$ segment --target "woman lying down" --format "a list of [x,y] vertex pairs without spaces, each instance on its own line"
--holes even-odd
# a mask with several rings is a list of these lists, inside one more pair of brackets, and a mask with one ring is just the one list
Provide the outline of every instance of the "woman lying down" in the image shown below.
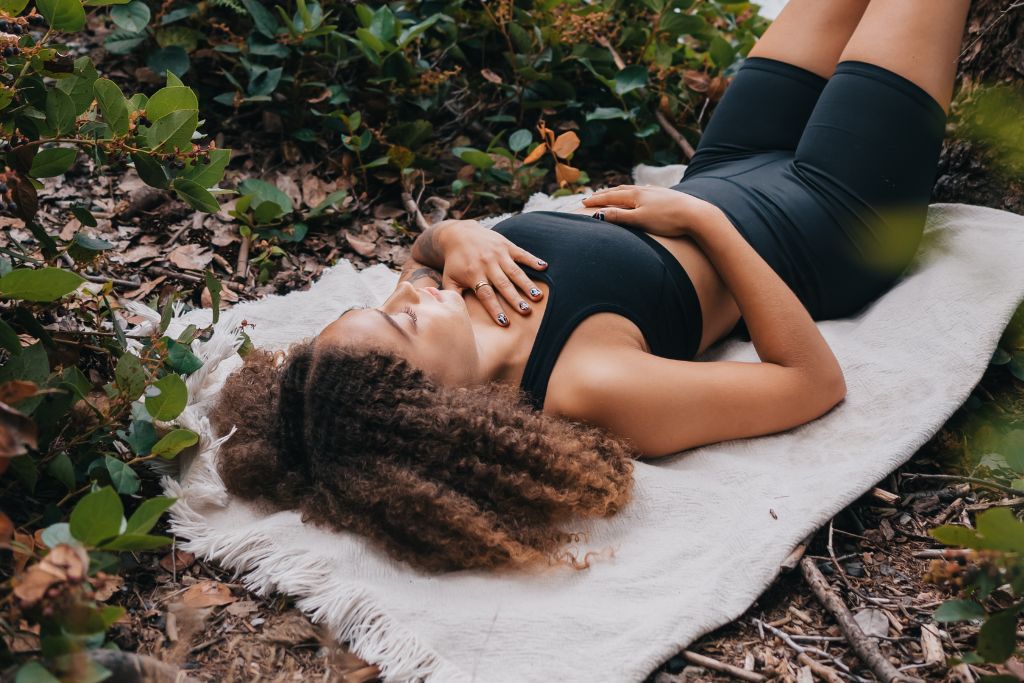
[[[488,230],[474,221],[440,222],[418,236],[396,289],[381,307],[348,309],[314,338],[294,345],[284,355],[255,350],[227,381],[213,417],[218,430],[238,429],[219,452],[218,467],[229,492],[273,509],[297,509],[312,523],[365,535],[395,557],[427,571],[554,564],[587,566],[566,549],[573,518],[612,516],[630,500],[633,458],[665,456],[709,443],[781,432],[816,419],[844,399],[843,371],[814,321],[849,316],[888,292],[915,254],[922,230],[952,90],[955,60],[969,2],[917,0],[792,0],[750,53],[717,109],[681,182],[671,189],[620,185],[585,198],[580,214],[537,212],[511,217]],[[761,362],[694,361],[706,348],[739,331],[750,336]]]

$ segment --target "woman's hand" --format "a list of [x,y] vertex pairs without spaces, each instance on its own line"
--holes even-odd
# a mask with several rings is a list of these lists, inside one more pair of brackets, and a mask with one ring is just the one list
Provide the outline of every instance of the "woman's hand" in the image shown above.
[[594,210],[591,216],[619,225],[637,228],[649,233],[670,237],[686,235],[694,224],[697,214],[704,209],[704,201],[680,191],[662,187],[650,186],[621,185],[616,187],[599,190],[582,202],[585,207]]
[[498,324],[506,326],[510,323],[502,308],[498,293],[522,315],[528,315],[532,310],[519,291],[517,287],[534,301],[539,300],[543,294],[517,264],[523,264],[539,271],[547,267],[547,263],[516,245],[500,234],[486,228],[475,220],[452,220],[438,223],[437,241],[444,256],[442,288],[460,291],[485,281],[492,285],[479,287],[474,293]]

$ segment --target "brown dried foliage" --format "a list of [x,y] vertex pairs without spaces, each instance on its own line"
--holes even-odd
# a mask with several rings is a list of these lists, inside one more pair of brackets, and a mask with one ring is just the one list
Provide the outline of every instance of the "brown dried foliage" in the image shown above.
[[621,441],[598,429],[546,415],[529,408],[519,387],[500,383],[458,388],[439,386],[405,360],[383,351],[321,345],[306,342],[292,346],[284,363],[276,364],[272,353],[256,349],[227,380],[211,418],[222,433],[237,425],[238,430],[220,449],[218,468],[229,491],[245,499],[259,501],[273,509],[299,509],[306,521],[367,536],[395,557],[427,571],[524,566],[547,563],[586,567],[565,545],[576,538],[560,526],[573,518],[611,516],[631,498],[634,453]]

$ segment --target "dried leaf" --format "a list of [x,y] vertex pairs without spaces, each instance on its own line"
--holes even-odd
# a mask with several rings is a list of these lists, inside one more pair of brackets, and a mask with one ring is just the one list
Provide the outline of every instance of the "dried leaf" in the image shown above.
[[125,293],[125,298],[136,299],[141,298],[147,295],[157,286],[166,280],[167,276],[162,275],[152,280],[144,283],[138,288]]
[[131,264],[139,262],[146,259],[151,259],[160,255],[160,249],[155,245],[140,245],[119,253],[112,253],[110,257],[112,261],[123,264]]
[[552,150],[558,157],[567,158],[580,146],[580,140],[576,133],[572,131],[568,131],[559,135],[552,146]]
[[11,458],[26,454],[29,448],[34,449],[38,448],[38,432],[35,422],[27,416],[4,403],[0,402],[0,458]]
[[483,68],[480,72],[483,77],[488,81],[495,84],[499,85],[503,83],[502,78],[498,74],[487,68]]
[[60,544],[38,563],[30,567],[18,581],[14,589],[14,593],[24,609],[30,607],[39,601],[54,584],[65,582],[77,583],[81,580],[88,565],[88,557],[83,547],[74,548],[64,544]]
[[295,612],[289,612],[265,628],[262,639],[268,641],[290,646],[317,639],[318,635],[316,630],[307,618]]
[[376,245],[373,241],[346,233],[345,236],[348,243],[355,252],[364,257],[368,258],[374,255],[376,249]]
[[294,206],[301,206],[303,199],[302,192],[291,174],[281,174],[279,173],[275,180],[275,185],[290,198]]
[[555,143],[555,135],[553,131],[547,128],[542,120],[538,125],[538,130],[542,139],[546,145],[550,148],[554,147]]
[[0,510],[0,543],[5,544],[9,542],[14,536],[15,529],[12,520],[4,513]]
[[206,580],[195,584],[186,590],[182,596],[182,600],[185,606],[191,608],[198,608],[229,604],[235,601],[228,587],[220,582],[210,580]]
[[854,615],[854,619],[858,624],[865,635],[871,637],[888,636],[889,621],[885,615],[881,610],[873,608],[866,608],[859,611]]
[[528,164],[534,163],[540,159],[547,152],[547,148],[546,144],[539,144],[533,151],[524,158],[523,163]]
[[14,541],[24,547],[23,549],[12,546],[12,551],[14,562],[12,569],[14,575],[20,574],[24,569],[28,562],[33,556],[37,543],[32,535],[16,531],[14,534]]
[[685,70],[683,73],[683,79],[685,84],[689,89],[699,93],[703,93],[707,91],[709,87],[710,79],[706,73],[695,70]]
[[186,244],[176,247],[168,256],[168,260],[179,268],[187,270],[203,270],[213,258],[213,252],[208,248],[198,244]]
[[160,567],[169,573],[180,572],[191,567],[195,560],[194,554],[183,550],[175,550],[163,557],[159,562]]
[[21,380],[12,380],[0,385],[0,403],[11,405],[37,394],[38,390],[38,386],[32,382]]
[[240,618],[244,618],[257,610],[257,604],[251,600],[242,600],[232,604],[224,609],[231,615]]
[[556,161],[556,178],[560,186],[561,187],[576,182],[580,176],[580,170],[562,163]]
[[94,592],[94,599],[100,602],[104,602],[122,587],[124,581],[123,577],[115,575],[110,575],[103,572],[99,572],[89,580],[93,586]]

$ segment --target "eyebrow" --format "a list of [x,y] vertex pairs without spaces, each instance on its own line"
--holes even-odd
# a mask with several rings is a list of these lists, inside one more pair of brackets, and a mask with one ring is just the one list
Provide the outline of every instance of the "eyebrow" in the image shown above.
[[[401,327],[392,317],[379,309],[374,308],[373,310],[380,315],[408,341],[412,341],[411,337],[408,332]],[[339,319],[353,310],[365,310],[370,307],[365,306],[355,306],[348,309],[338,316]]]

